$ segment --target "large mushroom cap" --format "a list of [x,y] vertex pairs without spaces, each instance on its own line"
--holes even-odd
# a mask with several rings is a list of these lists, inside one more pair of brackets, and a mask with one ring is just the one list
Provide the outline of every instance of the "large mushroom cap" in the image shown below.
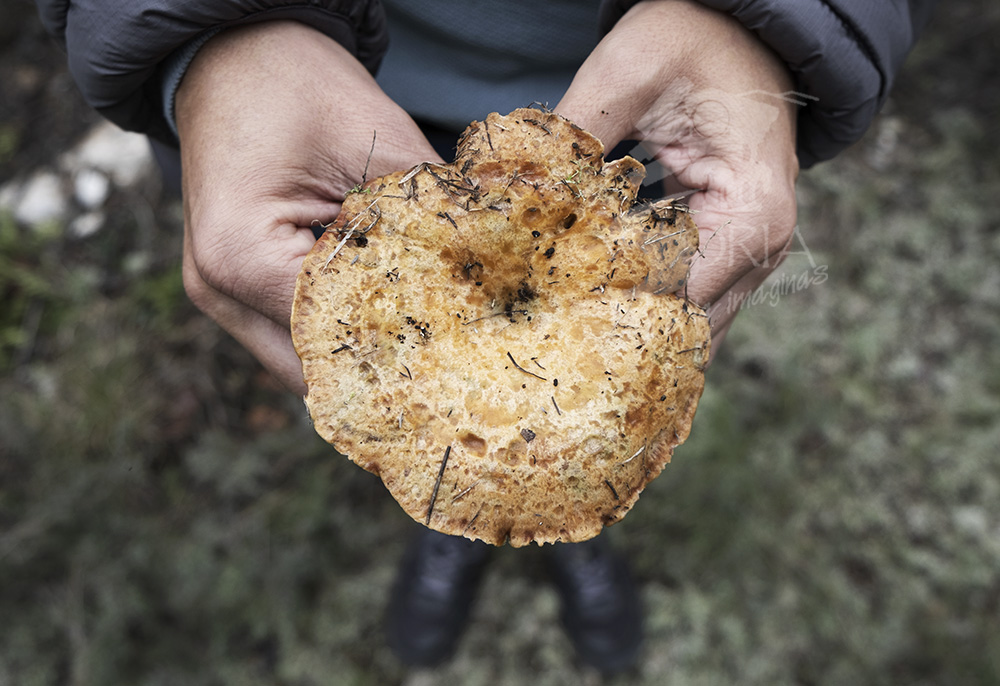
[[699,307],[674,294],[683,288],[699,235],[688,213],[667,203],[638,206],[634,197],[645,170],[631,157],[605,164],[602,143],[562,117],[530,108],[472,123],[460,140],[454,164],[427,164],[376,179],[346,199],[341,213],[308,254],[297,282],[291,329],[308,389],[306,401],[317,431],[352,461],[378,475],[408,515],[434,529],[496,544],[585,540],[621,519],[687,436],[702,389],[710,342],[708,319]]

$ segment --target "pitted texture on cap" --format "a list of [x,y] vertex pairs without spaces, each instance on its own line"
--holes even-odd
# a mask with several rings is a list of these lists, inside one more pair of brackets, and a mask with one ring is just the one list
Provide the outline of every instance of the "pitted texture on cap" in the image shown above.
[[346,199],[341,214],[307,256],[297,284],[291,329],[308,388],[306,401],[318,433],[357,464],[379,476],[408,515],[434,529],[495,544],[586,540],[621,519],[687,436],[704,381],[710,338],[708,319],[699,307],[674,294],[683,289],[699,234],[688,213],[669,204],[636,206],[634,197],[645,170],[631,157],[605,164],[601,142],[558,115],[532,108],[472,123],[461,139],[454,164],[427,164],[376,179]]

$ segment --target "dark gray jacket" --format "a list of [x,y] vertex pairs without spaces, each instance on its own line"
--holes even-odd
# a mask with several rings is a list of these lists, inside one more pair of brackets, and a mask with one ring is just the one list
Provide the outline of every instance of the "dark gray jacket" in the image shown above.
[[[165,0],[37,0],[41,16],[48,30],[60,40],[67,50],[70,69],[87,102],[119,126],[176,144],[163,113],[162,79],[158,71],[172,53],[211,30],[274,19],[292,19],[310,25],[341,43],[374,73],[388,45],[385,12],[378,0],[193,0],[182,3]],[[889,93],[894,78],[930,14],[932,0],[700,0],[705,5],[733,15],[784,59],[795,77],[797,94],[788,94],[803,104],[799,118],[798,153],[803,167],[830,158],[861,137]],[[600,12],[601,29],[607,31],[636,0],[602,0]]]

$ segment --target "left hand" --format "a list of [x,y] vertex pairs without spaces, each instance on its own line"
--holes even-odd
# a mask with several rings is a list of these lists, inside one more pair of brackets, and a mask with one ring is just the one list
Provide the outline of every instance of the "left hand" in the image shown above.
[[745,298],[779,265],[791,242],[796,224],[795,183],[799,170],[795,149],[795,105],[786,99],[793,82],[787,68],[770,49],[732,17],[706,8],[693,0],[647,0],[632,7],[583,64],[556,111],[600,138],[608,150],[624,139],[639,139],[671,174],[666,191],[691,190],[687,202],[701,231],[701,254],[693,262],[686,296],[708,309],[713,331],[713,355]]
[[306,393],[301,364],[292,344],[289,325],[296,281],[303,259],[315,242],[311,223],[333,221],[342,201],[367,172],[370,178],[439,158],[414,121],[382,91],[363,65],[339,44],[318,31],[296,22],[275,21],[228,29],[209,40],[191,64],[177,93],[176,112],[182,153],[185,224],[184,283],[191,300],[245,346],[283,383],[300,394]]

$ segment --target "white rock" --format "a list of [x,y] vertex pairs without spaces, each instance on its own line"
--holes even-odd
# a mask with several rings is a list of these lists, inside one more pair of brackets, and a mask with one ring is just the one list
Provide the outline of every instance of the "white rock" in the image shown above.
[[123,131],[109,122],[102,122],[94,127],[78,145],[61,158],[61,165],[68,172],[74,175],[84,169],[95,169],[107,174],[116,185],[122,187],[132,186],[150,172],[153,166],[152,154],[146,137],[140,134]]
[[87,168],[78,171],[74,178],[74,196],[81,206],[88,210],[95,210],[101,207],[108,198],[110,191],[110,180],[106,174],[95,169]]
[[978,537],[986,534],[989,525],[987,512],[983,507],[974,505],[956,507],[952,513],[954,523],[957,529],[967,534]]
[[46,400],[51,401],[55,400],[58,396],[60,391],[59,384],[59,379],[54,370],[51,369],[51,365],[39,365],[33,365],[27,370],[27,374],[29,381],[37,394]]
[[22,193],[15,207],[14,212],[15,219],[19,222],[28,225],[37,225],[50,221],[59,220],[65,216],[67,209],[67,199],[60,177],[52,171],[42,170],[30,177],[23,186]]
[[74,218],[70,223],[68,228],[70,235],[76,238],[86,238],[94,234],[102,228],[106,219],[104,212],[98,211],[92,211],[80,215]]
[[152,257],[148,252],[142,251],[135,251],[125,256],[122,262],[123,271],[131,275],[139,275],[144,273],[148,270],[152,263]]

